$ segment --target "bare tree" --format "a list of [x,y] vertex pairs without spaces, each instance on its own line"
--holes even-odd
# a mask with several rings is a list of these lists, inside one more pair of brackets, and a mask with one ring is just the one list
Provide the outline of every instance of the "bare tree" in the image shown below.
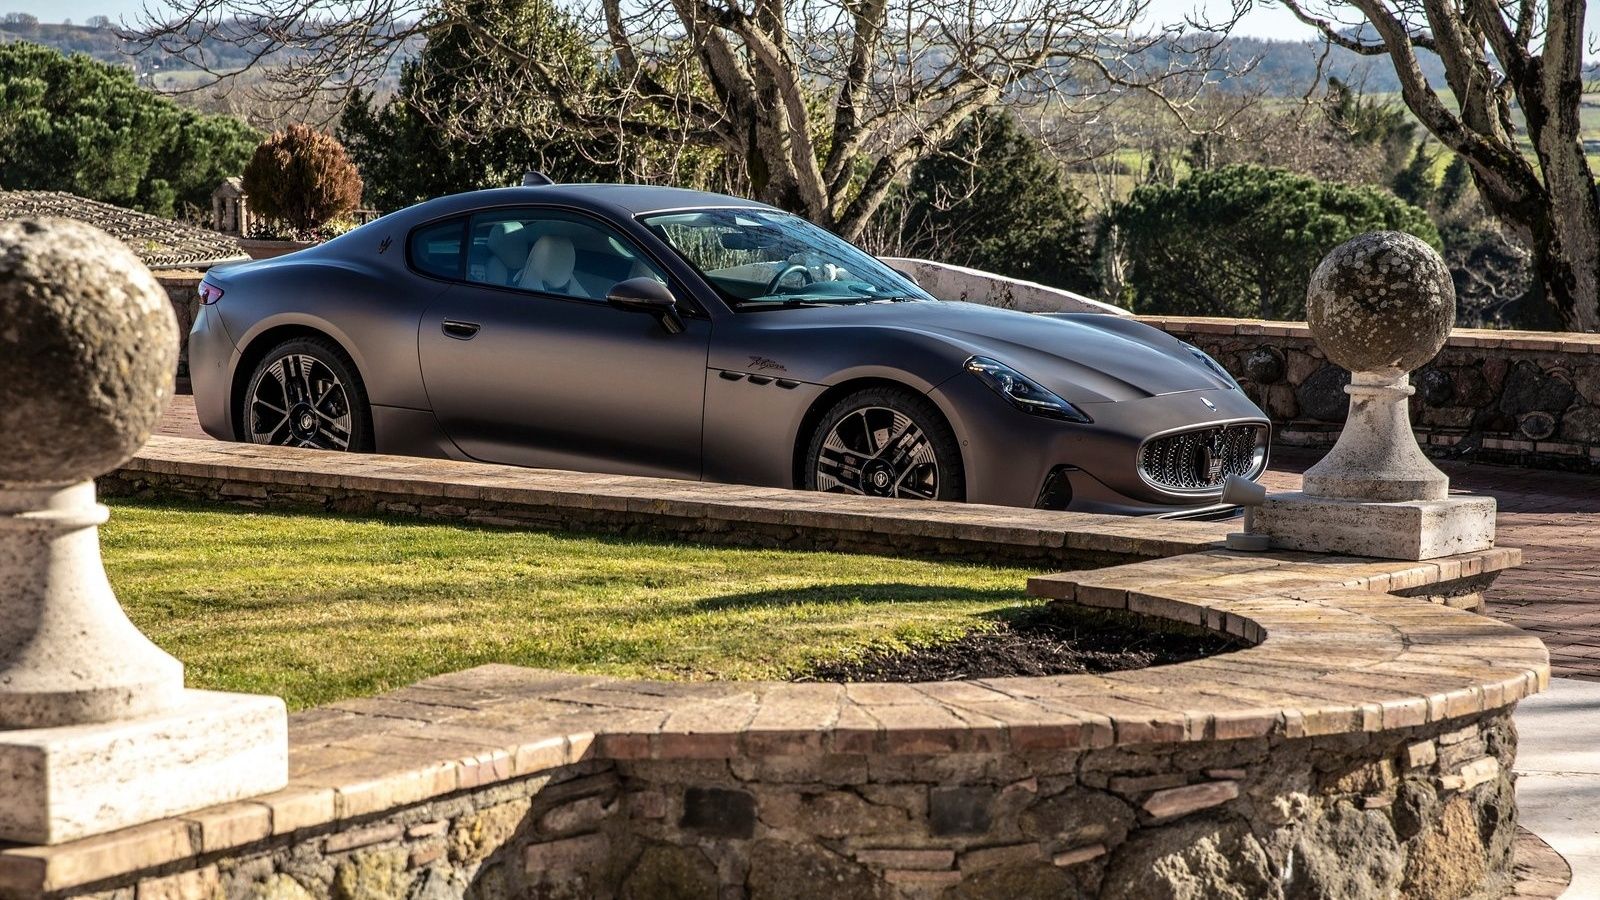
[[[893,187],[917,160],[933,152],[975,111],[1000,102],[1057,123],[1089,113],[1125,93],[1149,94],[1185,122],[1208,75],[1218,72],[1217,40],[1197,23],[1142,33],[1148,0],[579,0],[563,11],[589,32],[590,60],[556,58],[496,25],[496,0],[196,0],[177,20],[146,14],[143,38],[206,69],[205,47],[219,40],[251,51],[252,62],[272,68],[267,84],[281,92],[339,91],[369,83],[400,51],[444,27],[470,30],[480,57],[500,64],[474,67],[481,109],[515,111],[518,98],[538,97],[554,108],[560,126],[649,141],[692,142],[721,150],[757,196],[851,237],[860,235]],[[239,70],[211,67],[214,79],[238,78]],[[549,119],[528,127],[549,129]]]
[[[1552,319],[1574,330],[1600,331],[1600,199],[1581,141],[1585,0],[1278,0],[1301,20],[1319,29],[1327,41],[1363,55],[1387,57],[1396,71],[1406,105],[1441,143],[1468,161],[1477,190],[1488,208],[1532,249],[1534,269]],[[1447,85],[1430,84],[1417,60],[1421,51],[1436,53],[1444,65]],[[1516,139],[1520,120],[1532,149],[1525,151]]]

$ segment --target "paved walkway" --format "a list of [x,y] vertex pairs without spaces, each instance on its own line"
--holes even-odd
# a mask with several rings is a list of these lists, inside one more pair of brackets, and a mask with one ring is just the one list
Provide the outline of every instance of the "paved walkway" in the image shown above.
[[[1501,576],[1489,595],[1491,614],[1536,633],[1550,647],[1553,674],[1600,681],[1600,476],[1478,465],[1442,463],[1456,491],[1493,494],[1499,501],[1498,539],[1501,544],[1524,549],[1524,565]],[[1317,459],[1315,454],[1280,451],[1265,481],[1271,490],[1298,490],[1301,472]],[[159,433],[182,437],[205,438],[195,419],[192,396],[178,395],[161,424]]]
[[1520,824],[1541,837],[1566,860],[1572,871],[1571,885],[1561,900],[1593,900],[1600,897],[1600,825],[1595,814],[1600,808],[1600,684],[1566,678],[1552,679],[1549,692],[1523,700],[1515,714],[1519,735],[1516,784]]
[[[1443,462],[1439,465],[1450,477],[1453,492],[1490,494],[1498,499],[1497,543],[1523,549],[1523,566],[1504,572],[1488,594],[1490,614],[1537,634],[1550,649],[1553,675],[1600,681],[1600,476],[1494,466]],[[1302,471],[1317,459],[1314,454],[1279,453],[1265,482],[1274,491],[1299,489]]]

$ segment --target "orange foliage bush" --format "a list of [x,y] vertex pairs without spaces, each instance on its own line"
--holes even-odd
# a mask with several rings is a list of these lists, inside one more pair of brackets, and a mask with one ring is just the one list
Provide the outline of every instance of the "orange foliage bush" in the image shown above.
[[286,224],[298,232],[311,232],[355,210],[361,202],[363,182],[341,143],[331,135],[299,123],[274,134],[259,146],[244,171],[242,181],[252,209],[258,216]]

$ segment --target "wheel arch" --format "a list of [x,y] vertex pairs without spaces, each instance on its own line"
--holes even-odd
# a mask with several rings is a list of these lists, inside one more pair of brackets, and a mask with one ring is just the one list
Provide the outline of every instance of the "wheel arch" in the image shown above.
[[851,378],[829,387],[815,398],[802,417],[795,436],[791,462],[791,486],[796,489],[804,489],[805,456],[812,436],[826,412],[846,396],[861,390],[878,387],[905,391],[928,399],[938,411],[945,424],[955,436],[964,472],[968,467],[964,441],[960,430],[940,399],[905,382],[884,376],[871,375]]
[[347,343],[329,331],[304,322],[291,322],[268,327],[250,338],[242,348],[230,381],[228,397],[230,419],[235,435],[245,435],[243,416],[243,394],[255,369],[272,349],[290,340],[301,338],[320,338],[330,341],[342,351],[350,362],[356,376],[366,388],[366,377],[359,362]]

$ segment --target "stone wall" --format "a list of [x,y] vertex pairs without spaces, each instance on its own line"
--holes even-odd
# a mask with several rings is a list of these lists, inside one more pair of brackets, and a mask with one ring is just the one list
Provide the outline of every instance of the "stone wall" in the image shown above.
[[189,376],[188,352],[189,334],[199,310],[198,288],[204,273],[196,270],[166,270],[155,273],[158,283],[165,289],[172,304],[179,330],[179,352],[176,376],[180,389],[186,392]]
[[[1412,419],[1421,445],[1435,456],[1584,471],[1600,470],[1600,335],[1466,330],[1456,330],[1439,357],[1413,375]],[[1327,361],[1302,323],[1155,317],[1143,320],[1202,348],[1227,368],[1274,421],[1278,445],[1325,447],[1336,441],[1349,401],[1343,390],[1350,373]]]
[[477,502],[589,527],[703,528],[731,542],[861,535],[984,552],[1008,563],[1076,549],[1164,558],[1029,578],[1028,594],[1043,600],[1160,619],[1233,635],[1253,646],[1203,660],[1126,672],[907,684],[637,681],[492,664],[296,714],[290,721],[290,784],[281,792],[52,847],[0,847],[0,900],[31,897],[443,900],[447,898],[715,898],[719,900],[956,898],[1497,898],[1513,873],[1515,704],[1548,683],[1548,653],[1535,637],[1471,612],[1488,577],[1520,559],[1511,547],[1414,562],[1300,554],[1238,554],[1208,549],[1219,523],[1173,523],[794,492],[166,439],[156,441],[110,483],[140,493],[192,492],[250,503],[308,502],[330,508],[376,501],[413,503],[419,514],[460,517]]
[[604,475],[369,454],[310,453],[295,449],[158,436],[119,470],[97,480],[104,495],[186,499],[257,507],[408,516],[493,526],[589,531],[720,544],[1029,563],[1060,569],[1107,565],[1209,549],[1232,527],[1229,523],[1129,519],[1112,516],[885,499],[656,478]]
[[945,754],[897,757],[861,754],[706,760],[588,762],[415,805],[237,847],[221,859],[193,858],[120,886],[88,885],[66,894],[114,899],[215,897],[302,900],[310,898],[596,898],[762,900],[768,898],[1285,897],[1368,898],[1400,894],[1414,900],[1497,896],[1509,872],[1516,820],[1510,772],[1516,736],[1508,715],[1504,713],[1367,736],[1140,745],[1078,752]]

